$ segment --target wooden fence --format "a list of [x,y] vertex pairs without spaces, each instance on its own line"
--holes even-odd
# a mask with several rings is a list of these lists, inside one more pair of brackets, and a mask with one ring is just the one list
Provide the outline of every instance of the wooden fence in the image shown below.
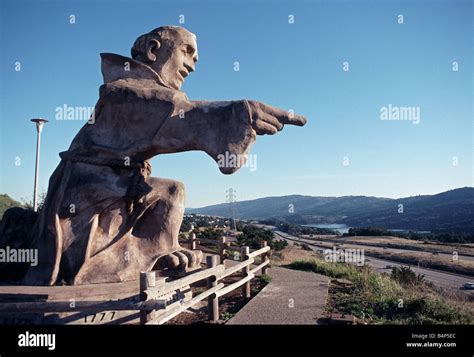
[[[103,293],[95,295],[101,297],[110,296],[106,300],[87,300],[87,287],[76,286],[54,287],[0,287],[0,301],[10,301],[0,303],[0,316],[30,314],[63,313],[79,312],[83,314],[90,313],[95,317],[97,313],[108,311],[133,311],[138,312],[140,324],[163,324],[206,298],[209,321],[219,321],[219,298],[232,291],[241,287],[243,296],[249,299],[250,295],[250,282],[258,271],[265,273],[269,263],[269,248],[264,241],[260,249],[250,252],[249,247],[233,247],[224,238],[219,241],[204,240],[200,239],[198,243],[218,245],[219,249],[220,263],[217,255],[206,256],[207,267],[190,273],[181,278],[169,281],[165,277],[157,280],[154,271],[140,273],[139,282],[139,291],[130,294],[130,284],[123,283],[109,284],[103,284],[102,290],[111,289],[121,293],[122,299],[114,299],[112,294]],[[32,297],[40,295],[47,296],[53,289],[59,289],[63,300],[55,301],[39,301]],[[225,250],[239,251],[240,262],[224,265]],[[193,297],[189,286],[204,280],[208,283],[206,289]],[[226,277],[237,274],[241,277],[238,281],[225,285],[223,281]],[[196,249],[196,241],[194,236],[190,242],[191,248]],[[86,300],[74,300],[78,295],[78,290]],[[22,300],[9,298],[21,296]],[[30,288],[31,292],[26,294],[26,288]],[[93,292],[89,288],[90,296],[94,296]]]

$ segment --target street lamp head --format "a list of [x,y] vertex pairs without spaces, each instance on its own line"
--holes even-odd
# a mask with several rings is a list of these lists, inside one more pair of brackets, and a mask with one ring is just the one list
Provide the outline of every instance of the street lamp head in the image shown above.
[[36,123],[36,127],[38,132],[41,132],[42,130],[43,125],[48,122],[48,120],[43,118],[33,118],[35,119],[31,119],[31,121]]

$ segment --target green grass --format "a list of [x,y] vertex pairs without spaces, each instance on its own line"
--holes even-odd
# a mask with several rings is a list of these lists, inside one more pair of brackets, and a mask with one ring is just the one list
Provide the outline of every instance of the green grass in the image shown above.
[[193,295],[196,296],[201,294],[205,292],[207,289],[203,287],[198,287],[200,288],[195,288],[194,293]]
[[225,311],[220,314],[220,319],[224,321],[226,321],[230,319],[234,316],[236,315],[234,313],[230,313],[230,312]]
[[313,260],[307,261],[297,260],[299,261],[292,262],[289,266],[289,268],[297,270],[310,271],[320,274],[328,276],[334,278],[341,278],[349,280],[355,282],[359,282],[362,278],[362,273],[351,266],[344,263],[332,263],[326,262],[322,260]]
[[474,323],[472,311],[462,308],[450,301],[446,300],[439,296],[424,283],[421,278],[409,284],[399,281],[400,277],[396,274],[392,276],[375,272],[366,267],[358,267],[342,263],[332,263],[317,259],[309,261],[294,261],[289,267],[293,269],[309,271],[339,279],[346,279],[352,282],[354,286],[344,286],[334,283],[330,287],[329,311],[334,310],[353,315],[363,322],[373,324],[470,324]]
[[261,274],[263,275],[258,276],[259,281],[263,283],[265,285],[269,284],[272,280],[272,277],[270,275],[266,274]]

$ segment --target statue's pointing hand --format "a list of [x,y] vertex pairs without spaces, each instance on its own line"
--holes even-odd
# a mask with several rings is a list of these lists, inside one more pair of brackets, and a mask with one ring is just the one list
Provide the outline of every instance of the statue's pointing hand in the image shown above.
[[304,116],[295,114],[294,113],[277,108],[271,106],[257,101],[247,101],[250,109],[252,121],[252,126],[258,135],[266,135],[264,134],[272,135],[282,130],[285,124],[300,126],[304,126],[308,120]]

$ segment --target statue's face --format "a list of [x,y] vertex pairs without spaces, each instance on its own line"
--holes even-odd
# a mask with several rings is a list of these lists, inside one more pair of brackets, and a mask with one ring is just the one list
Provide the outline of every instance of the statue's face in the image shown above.
[[179,91],[185,79],[189,74],[189,73],[195,70],[195,64],[198,59],[198,54],[196,38],[193,34],[183,28],[170,42],[164,42],[155,50],[156,61],[151,64],[151,66],[160,76],[167,85]]

